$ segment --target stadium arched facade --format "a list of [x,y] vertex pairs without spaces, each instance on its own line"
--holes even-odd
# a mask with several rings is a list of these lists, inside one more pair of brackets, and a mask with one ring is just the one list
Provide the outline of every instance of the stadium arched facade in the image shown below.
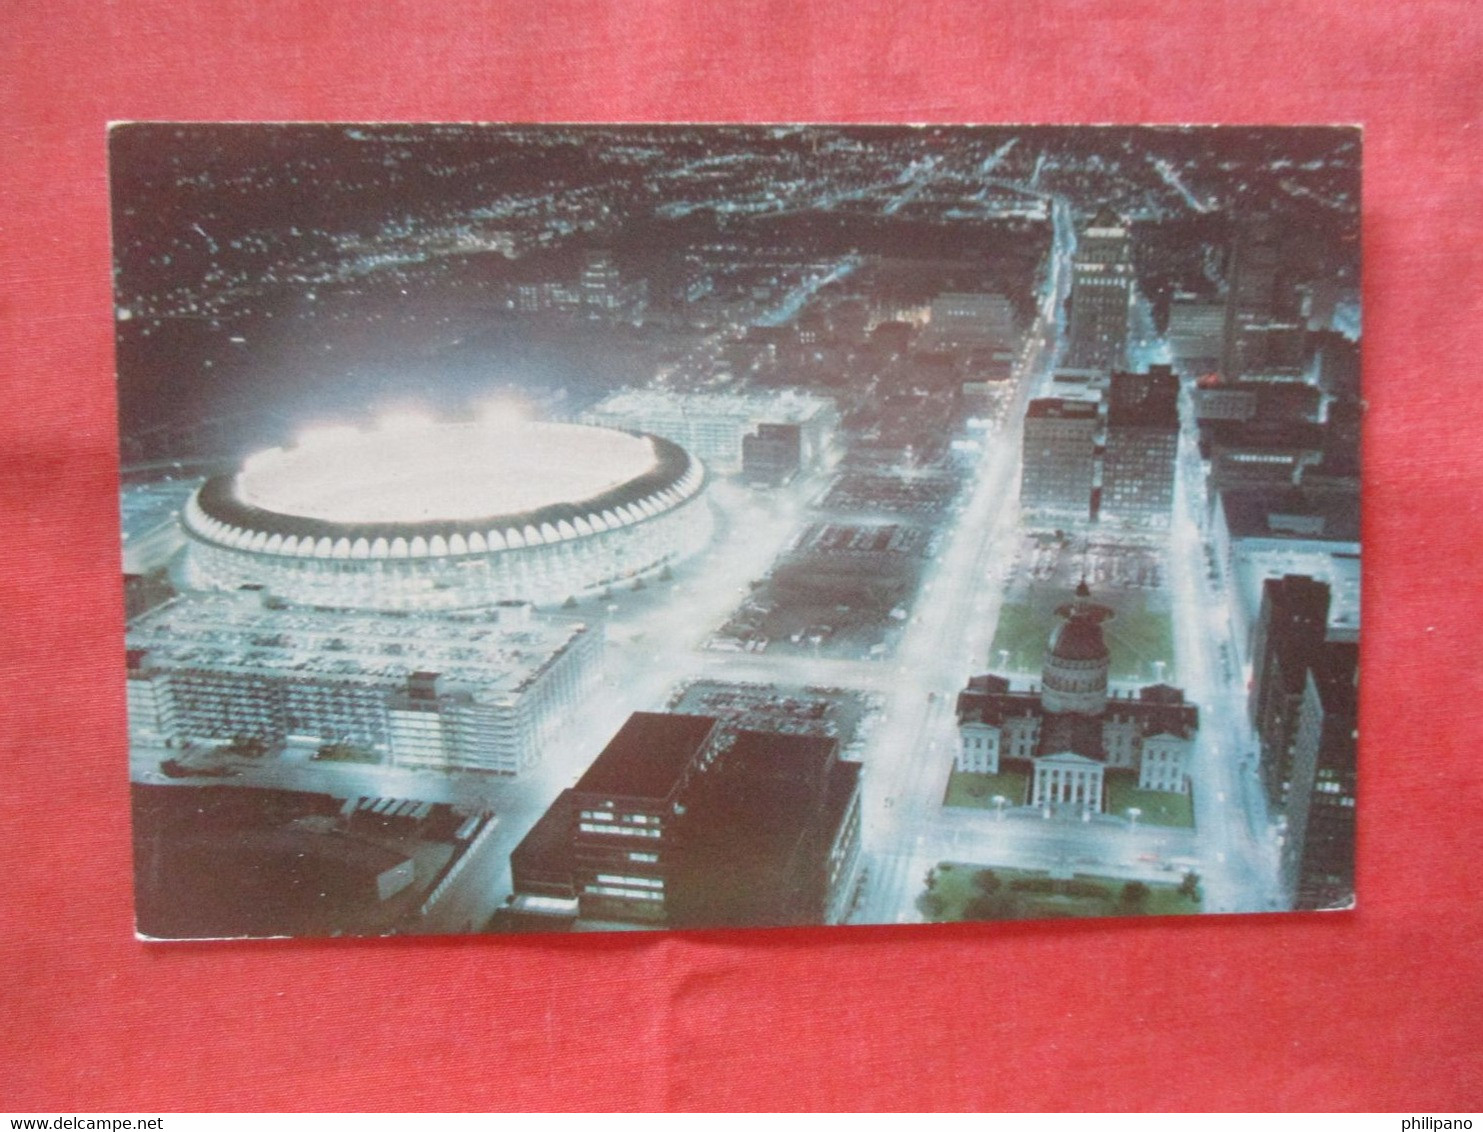
[[711,535],[704,466],[683,448],[662,438],[582,425],[526,422],[505,425],[433,424],[398,430],[328,430],[291,448],[270,450],[251,457],[238,473],[208,479],[181,513],[189,545],[184,567],[187,585],[228,590],[258,584],[291,604],[390,610],[457,609],[513,600],[547,605],[637,578],[698,550]]

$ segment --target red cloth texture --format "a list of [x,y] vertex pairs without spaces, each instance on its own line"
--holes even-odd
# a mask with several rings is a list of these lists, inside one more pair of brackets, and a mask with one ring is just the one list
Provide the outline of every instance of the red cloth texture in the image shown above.
[[[1457,1109],[1483,1097],[1483,860],[1483,597],[1474,556],[1483,541],[1478,357],[1483,351],[1483,8],[1467,0],[1408,3],[935,0],[516,2],[368,0],[6,4],[0,27],[0,719],[0,895],[0,1110],[588,1109]],[[714,934],[145,945],[133,939],[119,564],[105,123],[122,119],[599,121],[608,120],[1363,123],[1365,131],[1366,570],[1358,910],[1352,914]]]

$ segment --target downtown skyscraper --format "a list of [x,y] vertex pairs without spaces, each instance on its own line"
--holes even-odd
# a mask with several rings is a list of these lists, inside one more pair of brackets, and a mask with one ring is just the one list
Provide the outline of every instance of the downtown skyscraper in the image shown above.
[[1066,362],[1069,368],[1108,371],[1124,367],[1129,315],[1135,276],[1131,237],[1127,226],[1111,209],[1103,207],[1080,234],[1073,260],[1068,352]]

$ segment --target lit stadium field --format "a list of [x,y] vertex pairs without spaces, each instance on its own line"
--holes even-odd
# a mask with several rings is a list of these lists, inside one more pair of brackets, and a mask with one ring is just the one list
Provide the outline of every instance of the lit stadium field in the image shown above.
[[308,605],[393,609],[457,608],[508,600],[552,603],[659,569],[697,549],[710,535],[703,466],[680,446],[658,437],[580,425],[527,422],[440,423],[396,417],[370,432],[341,427],[307,433],[293,448],[267,450],[248,458],[239,473],[207,480],[186,506],[182,520],[191,542],[184,578],[193,587],[227,589],[260,584],[285,600]]

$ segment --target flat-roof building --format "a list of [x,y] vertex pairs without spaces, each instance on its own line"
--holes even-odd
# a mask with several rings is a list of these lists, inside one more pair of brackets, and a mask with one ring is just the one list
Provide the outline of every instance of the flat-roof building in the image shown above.
[[1324,646],[1330,596],[1329,586],[1305,576],[1287,576],[1265,582],[1259,619],[1254,627],[1252,645],[1253,673],[1249,703],[1251,721],[1260,745],[1260,770],[1269,801],[1276,807],[1284,804],[1290,784],[1294,740],[1307,674]]
[[1099,425],[1098,407],[1095,403],[1057,399],[1040,399],[1031,402],[1025,419],[1022,455],[1021,507],[1027,515],[1085,521],[1089,519],[1095,472],[1096,438]]
[[536,901],[588,921],[683,927],[804,925],[839,922],[847,915],[857,882],[860,843],[859,764],[840,760],[838,741],[831,737],[729,729],[710,716],[640,712],[632,714],[572,790],[562,795],[511,856],[517,909]]
[[641,712],[633,713],[571,790],[573,815],[570,868],[583,919],[659,924],[667,919],[667,892],[674,874],[674,850],[682,796],[691,779],[716,752],[719,721],[705,716]]
[[179,598],[139,618],[127,631],[130,734],[138,744],[254,738],[273,745],[295,738],[351,746],[391,765],[519,773],[538,761],[542,744],[593,681],[600,665],[600,633],[582,622],[534,616],[528,607],[510,605],[460,614],[422,615],[282,607],[258,591]]
[[1013,350],[1017,345],[1018,334],[1013,306],[1003,294],[950,292],[938,295],[931,301],[927,337],[935,348],[970,348],[987,347]]
[[678,393],[656,390],[622,390],[611,395],[582,414],[583,423],[659,436],[698,456],[709,468],[724,474],[742,470],[743,438],[763,424],[790,424],[799,426],[801,466],[808,471],[825,464],[839,420],[838,410],[830,399],[790,389],[777,392],[701,393]]
[[1080,233],[1073,259],[1067,368],[1109,371],[1125,365],[1128,324],[1135,280],[1131,237],[1127,225],[1111,209],[1103,207]]
[[1114,373],[1108,388],[1105,450],[1098,520],[1165,529],[1171,521],[1180,423],[1178,410],[1179,382],[1168,366],[1153,366],[1146,374]]
[[1233,489],[1217,492],[1209,528],[1217,568],[1223,573],[1242,662],[1249,663],[1252,628],[1259,615],[1264,582],[1287,575],[1306,575],[1330,587],[1327,636],[1335,640],[1357,640],[1361,616],[1361,558],[1359,493],[1355,487],[1331,488]]
[[1181,292],[1175,294],[1171,300],[1167,336],[1174,365],[1180,372],[1197,374],[1210,372],[1219,366],[1223,348],[1227,305],[1222,300]]
[[1354,643],[1326,642],[1307,670],[1293,741],[1291,776],[1285,812],[1287,823],[1282,849],[1281,868],[1283,882],[1297,910],[1319,910],[1348,907],[1354,899],[1356,786],[1358,649]]
[[676,927],[806,926],[840,922],[848,912],[858,871],[861,816],[859,797],[860,764],[840,760],[838,741],[832,738],[742,730],[687,793],[681,823],[679,868],[670,898],[669,920]]

